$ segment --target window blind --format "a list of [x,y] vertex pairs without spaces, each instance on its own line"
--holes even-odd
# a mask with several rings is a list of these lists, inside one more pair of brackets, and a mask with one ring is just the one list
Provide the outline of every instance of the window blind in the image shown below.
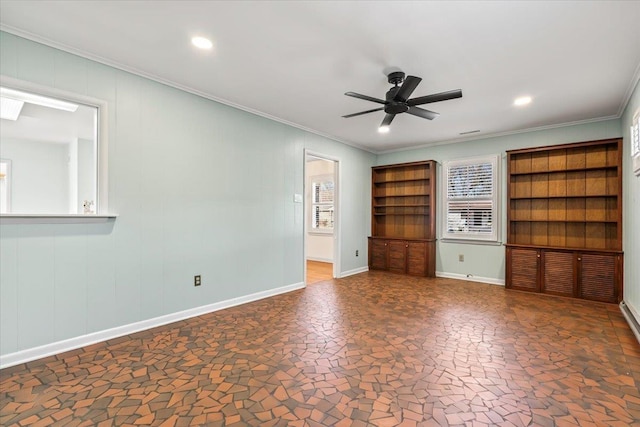
[[497,240],[497,208],[496,182],[497,156],[486,157],[446,162],[444,167],[446,180],[445,201],[445,226],[443,237],[456,239]]

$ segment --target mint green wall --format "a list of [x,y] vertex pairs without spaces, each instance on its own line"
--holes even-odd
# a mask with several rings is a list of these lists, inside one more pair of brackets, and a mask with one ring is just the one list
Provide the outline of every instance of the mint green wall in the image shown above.
[[[341,271],[366,267],[366,242],[370,221],[370,171],[375,155],[73,55],[5,33],[0,33],[0,74],[108,101],[109,121],[109,210],[120,215],[114,223],[55,225],[0,225],[0,354],[6,354],[195,307],[303,282],[303,205],[294,203],[294,193],[303,194],[304,148],[341,159],[341,220],[342,234]],[[203,286],[193,287],[193,275],[202,274]]]
[[624,139],[623,160],[623,243],[625,254],[624,283],[624,301],[633,310],[636,320],[640,321],[640,190],[640,177],[636,177],[633,172],[632,161],[630,154],[629,131],[634,113],[640,109],[640,83],[637,83],[632,96],[621,118]]
[[[377,165],[432,159],[440,163],[446,160],[490,154],[502,154],[501,177],[501,240],[506,242],[506,206],[505,202],[506,174],[506,150],[617,137],[621,137],[620,120],[610,120],[598,122],[550,129],[443,145],[379,155],[377,159]],[[436,271],[444,273],[468,275],[503,282],[505,277],[505,250],[503,246],[495,246],[474,244],[448,243],[438,240],[437,245],[437,260]],[[437,223],[439,228],[442,223],[441,211],[438,210]],[[458,254],[464,254],[464,262],[458,262]],[[441,234],[440,228],[437,236]]]

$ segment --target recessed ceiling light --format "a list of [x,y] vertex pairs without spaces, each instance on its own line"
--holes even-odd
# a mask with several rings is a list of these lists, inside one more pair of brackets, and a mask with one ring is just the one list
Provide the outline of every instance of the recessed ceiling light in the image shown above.
[[532,100],[532,98],[528,96],[525,96],[517,98],[514,101],[514,105],[517,106],[523,106],[529,104]]
[[381,133],[388,133],[390,129],[389,126],[381,126],[378,128],[378,132]]
[[197,36],[192,38],[191,41],[193,45],[201,49],[205,49],[207,50],[212,48],[212,43],[209,39],[202,37]]

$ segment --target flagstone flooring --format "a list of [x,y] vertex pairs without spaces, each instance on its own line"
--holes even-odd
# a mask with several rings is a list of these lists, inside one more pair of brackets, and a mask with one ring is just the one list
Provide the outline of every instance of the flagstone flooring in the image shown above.
[[301,290],[168,325],[0,371],[0,425],[5,426],[366,426],[625,426],[640,425],[640,347],[616,306],[505,290],[504,287],[445,279],[416,278],[379,272],[369,272],[343,279],[320,282]]

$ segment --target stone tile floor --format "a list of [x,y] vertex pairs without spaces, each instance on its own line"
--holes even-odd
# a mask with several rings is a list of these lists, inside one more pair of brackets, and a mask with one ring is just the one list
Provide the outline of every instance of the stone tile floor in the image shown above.
[[0,426],[109,426],[140,425],[167,426],[481,426],[492,425],[515,426],[640,426],[640,348],[617,306],[510,291],[502,287],[447,279],[414,278],[380,272],[372,272],[312,285],[305,289],[187,320],[0,371]]

